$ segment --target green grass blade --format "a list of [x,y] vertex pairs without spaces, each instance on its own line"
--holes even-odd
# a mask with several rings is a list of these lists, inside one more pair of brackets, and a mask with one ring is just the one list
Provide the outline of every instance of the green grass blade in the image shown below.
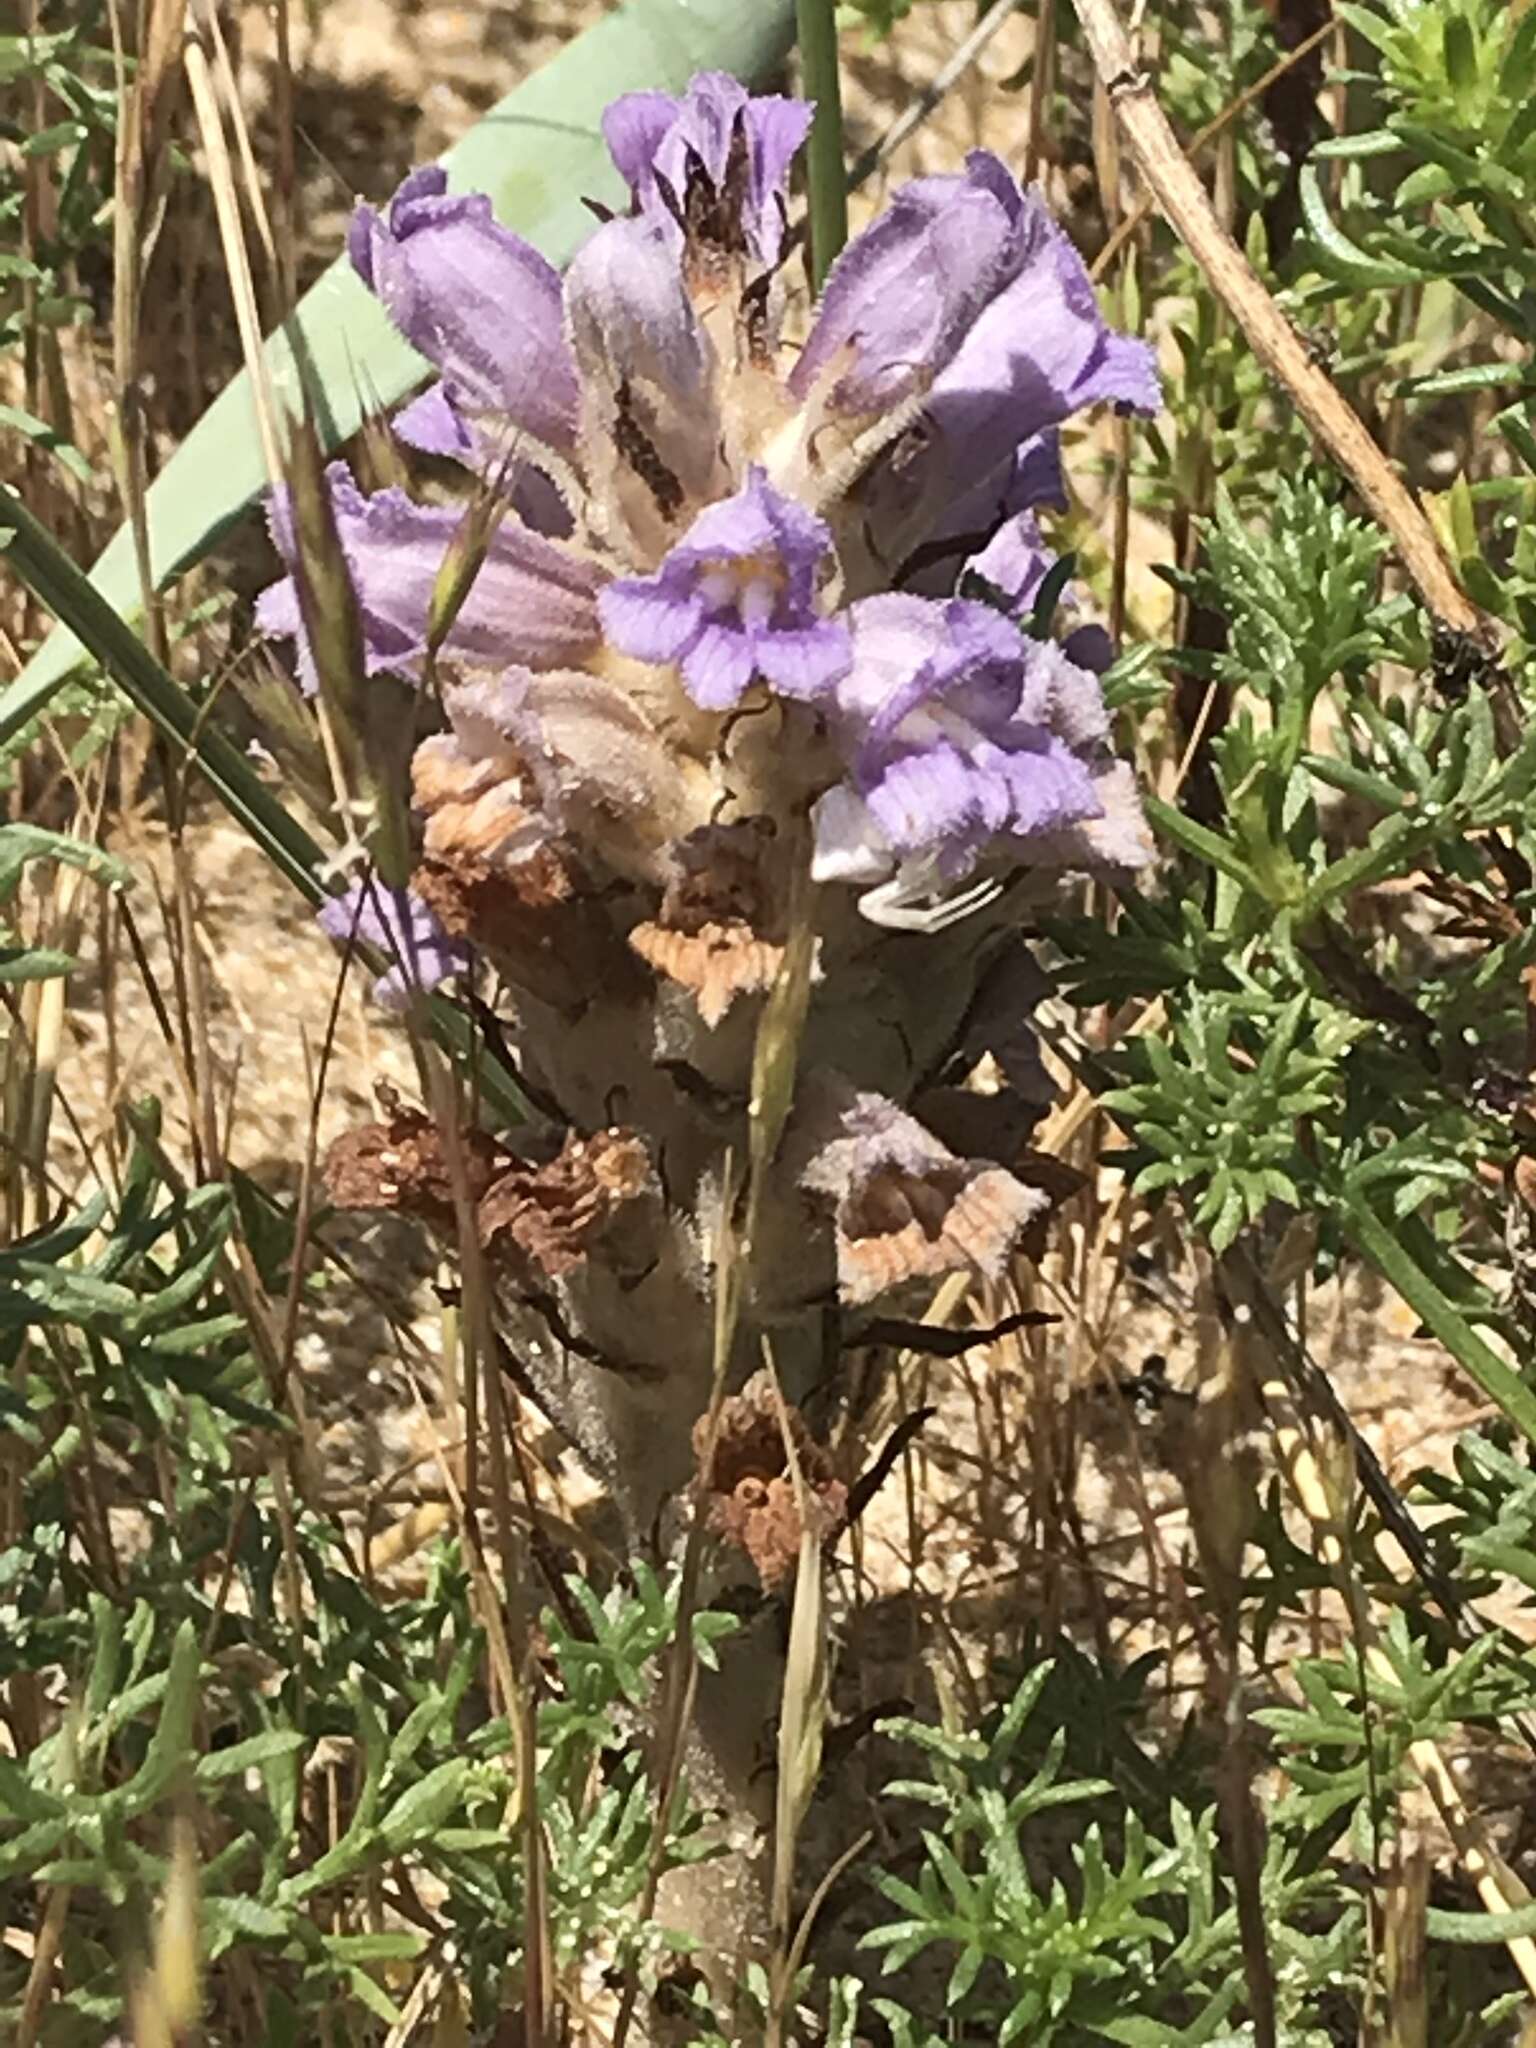
[[[502,220],[527,236],[557,265],[567,261],[595,225],[585,197],[620,205],[625,196],[601,140],[600,115],[611,99],[632,88],[681,89],[696,70],[717,69],[760,81],[783,59],[793,38],[794,0],[631,0],[592,27],[496,105],[444,158],[455,189],[485,190]],[[321,409],[320,430],[329,448],[352,434],[370,403],[394,404],[425,378],[429,367],[393,330],[378,304],[341,258],[307,292],[284,334],[272,337],[265,351],[277,396],[298,408],[301,363]],[[201,558],[258,497],[266,485],[248,379],[243,373],[221,394],[172,457],[148,494],[150,558],[160,588]],[[82,638],[67,627],[52,634],[0,700],[0,744],[36,716],[82,656]],[[91,571],[91,581],[112,609],[130,618],[140,609],[140,594],[130,535],[121,529]]]
[[180,751],[194,755],[220,799],[271,861],[314,904],[326,893],[318,877],[323,855],[317,843],[261,780],[246,759],[158,663],[102,591],[81,572],[8,486],[0,483],[0,558],[55,617],[68,623],[79,643],[106,671],[134,704]]
[[1362,1198],[1350,1204],[1344,1227],[1355,1246],[1383,1276],[1482,1391],[1529,1441],[1536,1444],[1536,1395],[1528,1384],[1491,1348],[1403,1243],[1403,1233],[1385,1224]]
[[[97,590],[8,487],[0,483],[0,558],[55,616],[69,621],[81,644],[179,753],[194,758],[216,795],[259,848],[312,905],[324,900],[323,850],[256,774],[247,760],[158,663],[101,591]],[[521,1095],[505,1069],[486,1052],[469,1017],[436,994],[427,1003],[433,1035],[458,1059],[478,1068],[478,1092],[485,1105],[512,1123],[526,1114]]]

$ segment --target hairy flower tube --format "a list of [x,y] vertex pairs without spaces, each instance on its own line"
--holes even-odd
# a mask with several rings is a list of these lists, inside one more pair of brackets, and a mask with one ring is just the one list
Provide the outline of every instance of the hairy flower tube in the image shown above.
[[[706,74],[683,95],[631,94],[610,108],[604,130],[632,206],[598,226],[562,276],[435,168],[414,173],[385,208],[359,207],[349,245],[356,269],[438,377],[395,421],[403,458],[431,456],[413,488],[363,493],[340,465],[330,472],[336,528],[361,615],[366,666],[430,685],[444,715],[416,751],[411,793],[421,852],[402,926],[472,951],[498,975],[507,1038],[537,1114],[523,1199],[558,1157],[561,1204],[580,1206],[597,1133],[650,1158],[646,1197],[554,1270],[538,1270],[529,1235],[497,1237],[509,1318],[528,1327],[531,1358],[568,1346],[605,1367],[570,1426],[630,1505],[679,1483],[689,1446],[656,1417],[697,1414],[709,1369],[709,1263],[728,1149],[743,1157],[754,1031],[799,915],[813,919],[816,951],[800,1069],[815,1080],[794,1108],[756,1245],[751,1321],[774,1328],[782,1370],[820,1356],[823,1310],[840,1297],[851,1312],[947,1270],[996,1276],[1045,1199],[1007,1157],[956,1156],[923,1123],[924,1100],[987,1052],[974,1027],[1023,955],[1018,904],[1065,872],[1130,870],[1151,853],[1131,770],[1116,757],[1100,679],[1110,651],[1101,628],[1082,623],[1059,643],[1036,610],[1061,599],[1038,515],[1065,502],[1058,429],[1094,403],[1151,412],[1159,388],[1150,348],[1104,324],[1084,266],[1040,199],[984,151],[954,175],[917,179],[840,256],[815,307],[795,298],[788,180],[811,110]],[[442,572],[474,498],[499,493],[478,573],[445,633],[432,630]],[[265,593],[259,623],[296,643],[301,681],[313,677],[292,578]],[[614,1444],[620,1407],[648,1447],[637,1477]],[[297,540],[279,502],[272,532],[291,569]],[[1014,1146],[1039,1106],[992,1119]]]

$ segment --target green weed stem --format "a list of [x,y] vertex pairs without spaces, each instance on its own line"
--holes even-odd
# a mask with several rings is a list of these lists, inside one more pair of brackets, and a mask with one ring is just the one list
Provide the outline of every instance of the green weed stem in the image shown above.
[[810,270],[813,289],[819,291],[832,264],[848,237],[847,178],[844,156],[835,0],[797,0],[796,17],[804,96],[816,104],[806,155],[809,209]]

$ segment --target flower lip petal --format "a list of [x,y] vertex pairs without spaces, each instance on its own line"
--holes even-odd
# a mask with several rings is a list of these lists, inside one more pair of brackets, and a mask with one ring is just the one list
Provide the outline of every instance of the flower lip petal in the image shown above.
[[837,620],[827,620],[807,628],[764,631],[754,637],[754,652],[759,672],[780,695],[803,701],[815,701],[828,695],[849,666],[852,656],[851,636],[846,625]]
[[646,89],[624,94],[609,103],[600,119],[603,135],[613,162],[632,192],[636,194],[653,172],[659,146],[678,117],[679,101],[675,96]]
[[[990,607],[963,598],[937,602],[900,592],[862,600],[849,609],[853,633],[852,665],[838,695],[839,706],[863,724],[868,737],[878,740],[892,733],[911,712],[967,682],[995,671],[1006,689],[1013,678],[1022,674],[1023,645],[1017,628]],[[1008,710],[1018,696],[1014,687]]]
[[[1036,192],[1022,190],[998,159],[978,151],[959,176],[919,180],[899,190],[886,213],[847,245],[829,277],[817,317],[788,382],[809,412],[812,432],[835,427],[823,467],[827,492],[857,493],[859,542],[872,569],[904,561],[952,533],[974,532],[992,518],[988,501],[1000,493],[1007,513],[1021,509],[1020,477],[1005,474],[1016,453],[1088,405],[1106,402],[1150,413],[1160,403],[1155,358],[1147,344],[1107,327],[1083,262]],[[936,561],[919,561],[929,590],[944,588],[942,548]],[[1059,477],[1050,473],[1029,480],[1037,500],[1059,495]]]
[[945,899],[933,914],[920,909],[908,922],[928,927],[975,898],[951,899],[952,885],[965,880],[989,851],[1004,853],[1087,824],[1103,810],[1096,775],[1109,731],[1098,679],[1051,644],[1026,639],[1014,622],[989,607],[959,598],[942,602],[889,592],[852,606],[852,665],[833,695],[832,731],[849,765],[848,782],[821,798],[816,811],[817,869],[826,879],[874,880],[897,896],[861,905],[872,918],[891,923],[907,904],[938,894]]
[[759,673],[786,696],[809,699],[826,695],[846,670],[852,652],[847,623],[822,616],[816,605],[817,569],[831,542],[825,523],[771,486],[760,469],[753,468],[737,495],[706,507],[652,575],[614,581],[599,602],[604,629],[613,645],[638,659],[679,663],[687,691],[702,708],[718,710],[734,705]]
[[751,640],[745,632],[709,622],[700,628],[682,658],[683,679],[693,700],[704,710],[725,710],[737,704],[750,686],[756,670]]
[[703,624],[704,606],[675,579],[650,579],[616,579],[603,590],[598,601],[599,615],[605,634],[612,644],[637,660],[665,664],[677,660]]

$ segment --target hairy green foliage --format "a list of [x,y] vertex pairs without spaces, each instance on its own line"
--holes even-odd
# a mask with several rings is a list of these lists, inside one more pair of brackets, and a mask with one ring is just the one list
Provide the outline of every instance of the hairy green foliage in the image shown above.
[[[1045,1737],[1039,1725],[1054,1667],[1042,1663],[1023,1681],[1007,1705],[976,1734],[949,1733],[908,1721],[891,1728],[927,1754],[931,1777],[890,1788],[943,1814],[943,1827],[922,1832],[924,1858],[916,1885],[888,1874],[878,1880],[883,1896],[902,1913],[865,1938],[895,1969],[935,1943],[955,1952],[945,2004],[970,2037],[1084,2048],[1091,2041],[1114,2041],[1134,2048],[1231,2040],[1243,1984],[1236,1908],[1221,1859],[1214,1813],[1192,1811],[1172,1795],[1149,1823],[1135,1800],[1106,1802],[1110,1781],[1059,1777],[1070,1734],[1060,1721]],[[1337,1879],[1306,1867],[1302,1831],[1276,1829],[1263,1879],[1265,1905],[1289,2042],[1324,2043],[1317,2000],[1359,1970],[1361,1934],[1358,1911],[1342,1904]],[[926,2048],[940,2037],[878,2000],[898,2039]],[[1326,1932],[1310,1924],[1321,1906]],[[1074,1828],[1075,1809],[1094,1813]]]

